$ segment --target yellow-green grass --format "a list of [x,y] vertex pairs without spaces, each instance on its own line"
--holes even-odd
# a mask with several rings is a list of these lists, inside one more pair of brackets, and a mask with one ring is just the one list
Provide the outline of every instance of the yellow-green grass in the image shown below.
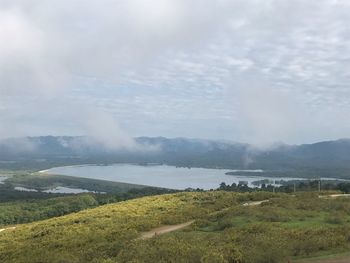
[[[214,262],[228,263],[233,262],[253,263],[282,262],[291,259],[338,253],[349,250],[350,234],[350,224],[348,219],[350,208],[350,204],[347,200],[337,199],[321,199],[316,195],[302,195],[292,196],[285,194],[259,193],[241,194],[229,192],[210,191],[206,192],[180,193],[146,197],[104,206],[44,221],[22,225],[13,230],[3,231],[0,235],[0,262],[50,262],[54,263],[63,262],[67,263],[94,262],[143,262],[147,263],[160,262]],[[159,226],[183,223],[195,219],[194,224],[182,230],[161,235],[145,240],[139,239],[140,233]],[[243,207],[243,203],[249,200],[266,200],[270,201],[255,207]]]

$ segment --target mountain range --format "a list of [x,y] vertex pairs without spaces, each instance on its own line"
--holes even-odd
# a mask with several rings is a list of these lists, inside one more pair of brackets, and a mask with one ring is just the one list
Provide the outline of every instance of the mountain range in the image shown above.
[[39,137],[29,137],[1,140],[0,145],[0,168],[35,169],[48,168],[53,166],[91,163],[98,164],[123,163],[136,163],[140,164],[155,163],[187,167],[223,168],[230,169],[261,169],[270,175],[291,175],[301,177],[329,177],[350,178],[350,139],[343,139],[332,141],[326,141],[310,144],[293,145],[277,144],[268,148],[257,148],[248,144],[221,141],[183,138],[148,137],[138,137],[134,139],[135,143],[129,147],[115,148],[107,148],[91,138],[79,136],[43,136]]

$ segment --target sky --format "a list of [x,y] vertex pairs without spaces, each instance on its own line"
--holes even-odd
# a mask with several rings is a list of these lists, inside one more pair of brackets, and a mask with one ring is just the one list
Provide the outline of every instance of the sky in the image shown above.
[[350,137],[350,2],[346,0],[161,0],[0,0],[0,138],[42,135],[90,135],[109,145],[129,144],[133,136],[156,136],[218,139],[257,144],[268,144],[276,142],[304,143]]

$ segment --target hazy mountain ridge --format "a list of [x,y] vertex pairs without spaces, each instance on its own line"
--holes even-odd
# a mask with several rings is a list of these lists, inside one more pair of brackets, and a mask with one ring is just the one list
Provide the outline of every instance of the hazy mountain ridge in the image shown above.
[[20,162],[24,160],[28,163],[39,158],[40,162],[52,165],[90,163],[99,163],[103,164],[124,162],[147,163],[162,163],[171,165],[191,167],[211,167],[237,169],[262,169],[272,172],[310,173],[321,176],[336,176],[347,177],[350,169],[350,139],[343,139],[332,141],[327,141],[311,144],[293,145],[281,144],[266,149],[256,148],[248,144],[197,139],[154,137],[141,137],[135,138],[136,144],[140,146],[136,149],[121,148],[117,149],[106,149],[87,137],[64,136],[60,137],[49,136],[31,137],[5,140],[0,143],[0,168],[5,165],[4,161]]

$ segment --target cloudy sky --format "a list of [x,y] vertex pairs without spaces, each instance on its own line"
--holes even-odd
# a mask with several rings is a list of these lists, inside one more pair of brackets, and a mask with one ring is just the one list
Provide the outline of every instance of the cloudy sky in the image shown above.
[[144,135],[176,137],[180,136],[250,142],[258,144],[279,141],[295,143],[350,137],[350,2],[345,0],[126,0],[0,0],[0,138],[30,135],[89,135],[122,141],[127,137]]

